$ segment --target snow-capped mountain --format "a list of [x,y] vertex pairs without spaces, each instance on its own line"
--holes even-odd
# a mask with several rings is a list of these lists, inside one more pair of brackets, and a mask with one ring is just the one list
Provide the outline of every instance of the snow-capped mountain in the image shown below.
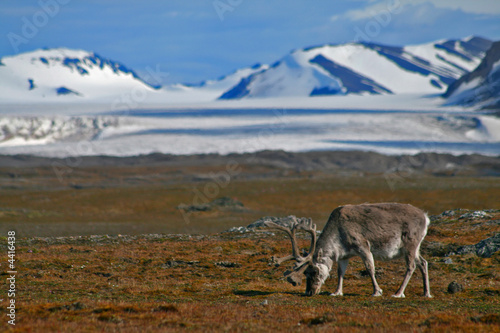
[[493,43],[491,47],[487,52],[480,65],[473,71],[463,76],[458,80],[451,84],[446,92],[443,96],[448,98],[448,103],[454,105],[473,106],[486,109],[496,108],[500,109],[500,41]]
[[91,52],[62,48],[37,50],[13,56],[0,58],[0,101],[4,103],[85,102],[104,102],[113,110],[131,109],[145,103],[160,105],[180,105],[209,102],[224,99],[279,97],[292,97],[297,98],[324,95],[387,95],[404,93],[419,94],[443,94],[451,83],[473,70],[478,66],[491,44],[489,40],[478,37],[471,37],[461,40],[443,40],[427,44],[399,47],[365,42],[323,46],[300,49],[292,52],[270,66],[257,64],[251,67],[243,68],[216,80],[208,80],[196,85],[178,84],[163,86],[152,86],[123,64],[107,59]]
[[183,103],[213,101],[218,98],[226,91],[230,89],[244,78],[260,72],[269,68],[269,66],[258,63],[252,66],[239,69],[228,75],[223,76],[215,80],[210,80],[204,81],[198,84],[175,84],[166,86],[161,89],[163,91],[167,94],[164,101],[171,103]]
[[184,103],[210,101],[216,100],[222,93],[237,84],[242,78],[267,69],[267,65],[257,64],[251,67],[239,69],[232,73],[215,80],[208,80],[196,85],[176,84],[164,86],[152,85],[145,81],[131,69],[121,63],[104,58],[92,52],[62,48],[42,49],[0,59],[0,101],[14,103],[63,101],[68,102],[102,102],[111,103],[116,102],[116,108],[130,107],[143,102],[157,102]]
[[215,90],[226,90],[230,88],[239,83],[241,79],[250,75],[260,72],[269,68],[270,66],[257,63],[252,66],[238,69],[230,74],[222,76],[215,80],[207,80],[202,82],[198,84],[187,84],[186,86],[210,89]]
[[240,82],[220,96],[221,99],[233,99],[254,97],[303,96],[356,94],[441,93],[454,81],[475,68],[481,61],[486,51],[491,46],[491,41],[478,37],[470,37],[462,40],[443,40],[426,44],[402,47],[390,46],[366,42],[322,46],[295,50],[266,69],[243,78]]
[[5,101],[21,102],[38,101],[80,101],[93,100],[118,96],[125,91],[132,91],[136,90],[153,92],[159,88],[145,82],[132,70],[120,63],[102,57],[94,53],[81,50],[74,50],[63,48],[55,49],[42,49],[13,56],[0,58],[0,100]]

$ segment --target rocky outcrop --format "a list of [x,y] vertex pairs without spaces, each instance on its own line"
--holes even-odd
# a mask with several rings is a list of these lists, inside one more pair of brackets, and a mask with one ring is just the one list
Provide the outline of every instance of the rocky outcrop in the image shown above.
[[214,209],[223,210],[240,211],[245,209],[243,204],[239,200],[227,197],[222,197],[214,200],[210,202],[199,204],[188,205],[184,204],[180,204],[177,208],[186,212],[202,212],[214,210]]
[[496,235],[489,238],[485,239],[474,245],[469,245],[458,248],[456,253],[460,255],[471,253],[473,253],[480,257],[487,258],[491,257],[494,253],[500,250],[500,233],[497,233]]

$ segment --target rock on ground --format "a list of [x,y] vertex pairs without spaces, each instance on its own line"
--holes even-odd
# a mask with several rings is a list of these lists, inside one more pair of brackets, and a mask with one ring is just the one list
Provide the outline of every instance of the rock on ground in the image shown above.
[[463,255],[461,254],[474,253],[480,257],[487,258],[491,257],[496,251],[500,250],[500,233],[496,234],[496,235],[489,238],[485,239],[474,245],[463,246],[457,249],[457,254]]

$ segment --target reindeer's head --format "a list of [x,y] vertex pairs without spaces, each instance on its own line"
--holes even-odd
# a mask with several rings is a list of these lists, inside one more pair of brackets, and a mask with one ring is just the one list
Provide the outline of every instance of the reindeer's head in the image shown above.
[[321,287],[329,276],[329,265],[327,264],[328,258],[323,257],[322,249],[319,249],[317,255],[313,260],[308,266],[304,272],[306,279],[306,296],[312,296],[318,294],[320,291]]
[[[295,286],[301,285],[304,274],[307,278],[306,295],[311,296],[319,293],[321,286],[329,275],[329,270],[327,265],[325,264],[321,248],[315,256],[317,236],[316,231],[316,225],[312,223],[312,219],[301,219],[298,221],[296,217],[291,216],[292,221],[290,229],[270,221],[264,222],[267,227],[281,230],[287,233],[291,240],[292,246],[292,255],[278,259],[274,258],[274,263],[278,266],[286,260],[295,259],[296,263],[292,271],[287,270],[284,274],[288,282]],[[307,255],[305,256],[300,255],[296,237],[296,230],[303,230],[311,235],[311,245]]]

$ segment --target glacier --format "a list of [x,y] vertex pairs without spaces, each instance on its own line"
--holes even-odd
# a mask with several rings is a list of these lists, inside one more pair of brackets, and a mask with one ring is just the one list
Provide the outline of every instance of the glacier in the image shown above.
[[282,150],[295,152],[317,150],[362,150],[375,151],[387,154],[415,154],[422,151],[458,154],[477,153],[488,155],[498,155],[500,146],[500,120],[492,116],[462,113],[387,111],[308,109],[212,109],[214,110],[144,111],[138,110],[127,115],[112,115],[19,117],[0,117],[0,154],[28,154],[41,156],[60,157],[90,155],[131,156],[154,153],[181,154],[217,153],[221,154],[254,152],[264,150]]

